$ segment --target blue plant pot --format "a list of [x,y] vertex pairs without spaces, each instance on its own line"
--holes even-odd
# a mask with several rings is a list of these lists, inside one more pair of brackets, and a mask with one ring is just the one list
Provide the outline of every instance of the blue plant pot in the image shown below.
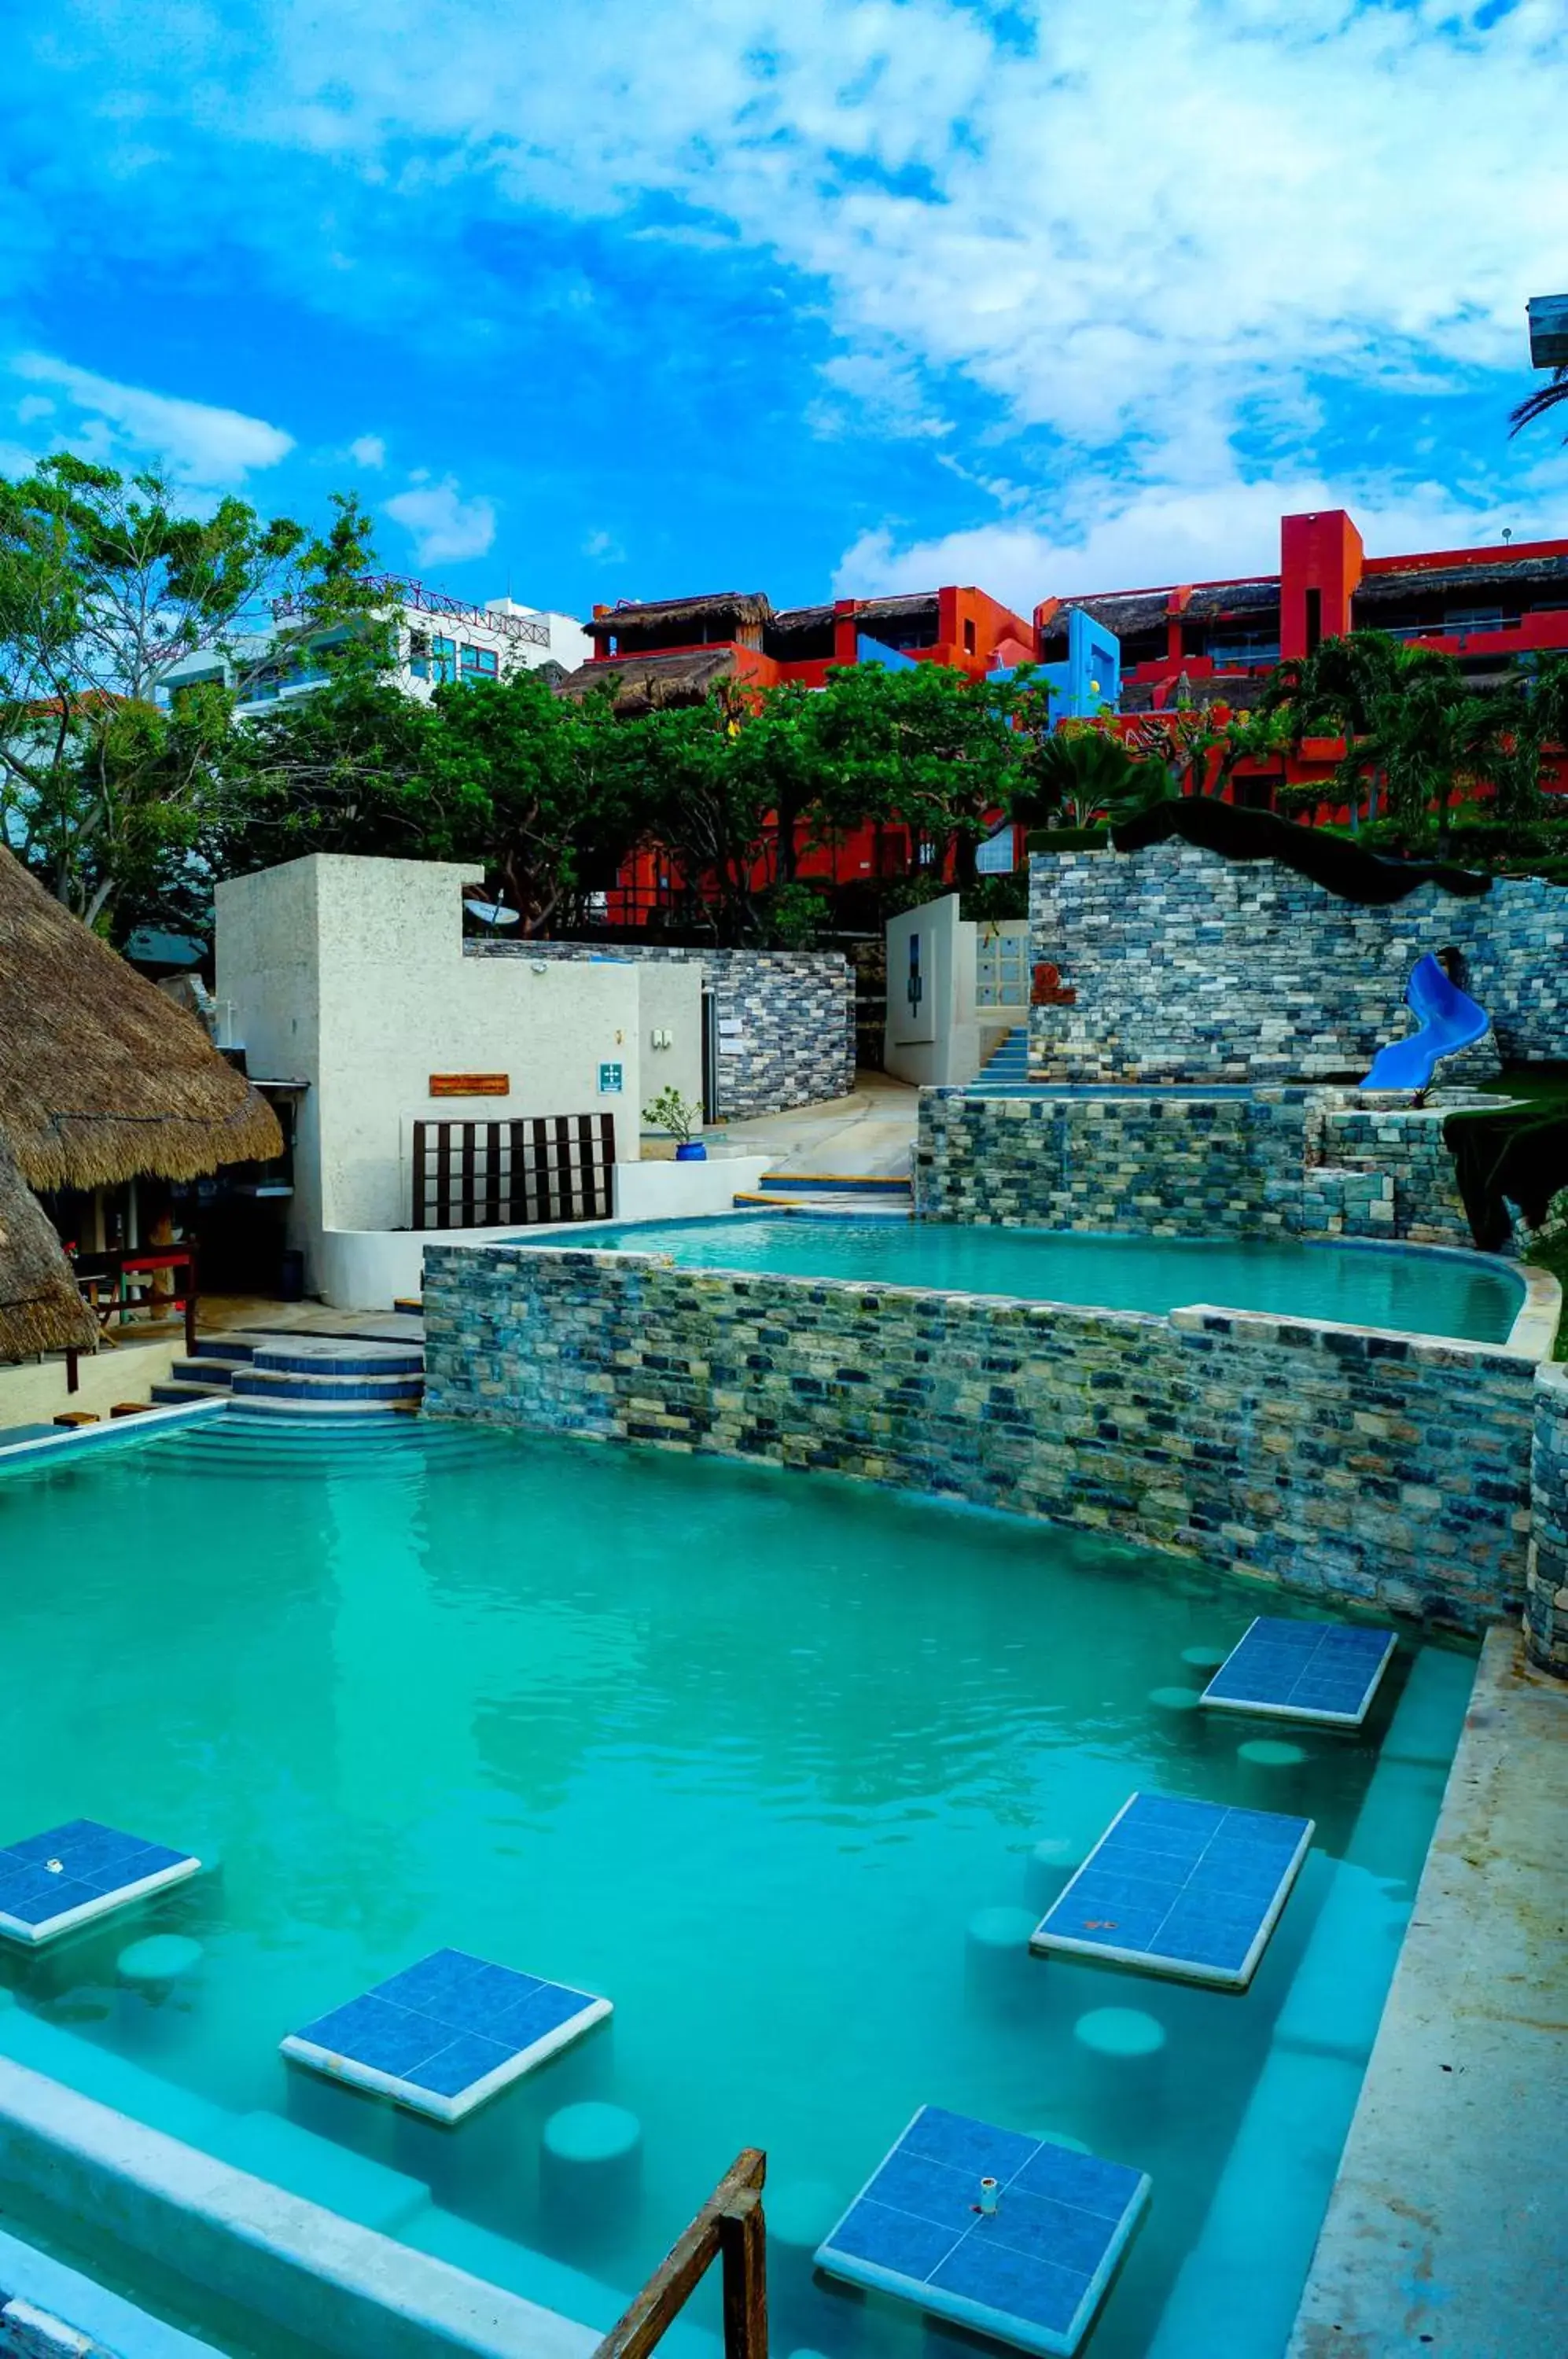
[[675,1159],[679,1161],[697,1161],[708,1159],[705,1144],[700,1141],[691,1141],[676,1146]]

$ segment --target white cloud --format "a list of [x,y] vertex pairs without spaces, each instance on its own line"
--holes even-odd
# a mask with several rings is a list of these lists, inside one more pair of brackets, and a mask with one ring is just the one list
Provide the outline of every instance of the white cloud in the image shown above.
[[847,550],[833,579],[838,596],[893,595],[950,582],[979,584],[1027,616],[1040,599],[1277,572],[1279,563],[1279,517],[1316,508],[1349,505],[1369,556],[1416,549],[1461,548],[1496,541],[1506,526],[1520,539],[1547,536],[1552,528],[1550,507],[1465,504],[1443,485],[1367,477],[1347,503],[1344,487],[1307,475],[1247,482],[1234,473],[1195,485],[1162,481],[1128,489],[1105,478],[1079,482],[1071,510],[979,526],[942,536],[902,539],[887,526],[862,534]]
[[360,466],[369,471],[380,470],[386,464],[387,446],[383,438],[373,435],[365,435],[355,439],[348,446],[350,457]]
[[293,438],[278,428],[237,411],[123,385],[46,354],[23,352],[10,363],[15,373],[27,380],[59,386],[78,416],[71,440],[93,457],[150,459],[164,464],[180,483],[196,489],[217,490],[241,483],[248,472],[275,466],[294,448]]
[[49,397],[42,396],[27,396],[16,405],[16,416],[19,423],[26,425],[38,421],[55,414],[57,405]]
[[438,484],[423,484],[400,493],[384,504],[384,512],[415,537],[415,560],[421,565],[476,558],[485,555],[494,544],[496,516],[492,502],[483,497],[463,499],[455,479],[449,477]]
[[589,530],[582,544],[582,553],[591,559],[615,563],[624,562],[626,551],[614,534],[602,528]]

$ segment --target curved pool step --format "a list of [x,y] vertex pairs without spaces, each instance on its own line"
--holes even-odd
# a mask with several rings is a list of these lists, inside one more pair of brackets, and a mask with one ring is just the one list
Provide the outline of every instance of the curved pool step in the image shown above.
[[419,1408],[423,1396],[423,1353],[418,1344],[369,1338],[320,1336],[309,1332],[204,1339],[191,1356],[174,1364],[169,1381],[152,1387],[154,1400],[167,1403],[227,1395],[265,1415],[285,1408],[309,1418],[406,1413]]

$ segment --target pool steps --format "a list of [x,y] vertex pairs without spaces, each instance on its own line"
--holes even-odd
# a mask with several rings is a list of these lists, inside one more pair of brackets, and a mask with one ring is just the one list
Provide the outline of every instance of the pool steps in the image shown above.
[[230,1335],[199,1340],[192,1356],[175,1362],[169,1379],[151,1387],[154,1402],[169,1403],[203,1397],[229,1397],[256,1411],[345,1417],[418,1409],[423,1394],[423,1353],[417,1344],[331,1338],[307,1333],[299,1335]]
[[737,1192],[732,1201],[738,1209],[768,1208],[800,1212],[828,1212],[859,1217],[909,1218],[912,1212],[912,1187],[908,1177],[862,1174],[769,1172],[762,1174],[754,1190]]

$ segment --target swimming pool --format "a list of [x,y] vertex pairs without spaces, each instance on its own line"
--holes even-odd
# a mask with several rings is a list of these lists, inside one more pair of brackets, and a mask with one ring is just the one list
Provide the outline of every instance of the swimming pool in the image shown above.
[[[681,1266],[1000,1295],[1157,1313],[1194,1303],[1490,1343],[1504,1343],[1524,1299],[1523,1282],[1510,1271],[1480,1256],[1377,1245],[1311,1244],[1297,1240],[1203,1240],[1088,1234],[951,1223],[758,1212],[691,1221],[625,1224],[583,1234],[582,1244],[670,1255]],[[572,1242],[557,1234],[548,1241],[553,1250]]]
[[[857,2359],[918,2352],[914,2313],[813,2282],[809,2250],[921,2102],[1076,2139],[1151,2173],[1154,2202],[1088,2347],[1114,2359],[1279,2359],[1410,1908],[1471,1684],[1469,1656],[1406,1639],[1367,1733],[1354,1741],[1200,1715],[1190,1649],[1225,1649],[1273,1593],[1089,1537],[838,1483],[488,1430],[428,1425],[343,1440],[235,1413],[0,1481],[0,1644],[9,1699],[0,1732],[1,1841],[82,1813],[215,1856],[223,1870],[33,1962],[0,1956],[19,2004],[0,2009],[0,2049],[98,2089],[122,2055],[150,2066],[160,2125],[223,2152],[240,2121],[284,2112],[435,2187],[396,2234],[604,2328],[743,2144],[767,2147],[774,2344]],[[1249,1994],[1239,1999],[1024,1951],[1028,1925],[1134,1787],[1312,1814],[1318,1840]],[[277,2042],[325,2008],[446,1943],[609,1995],[615,2021],[454,2134],[286,2073]],[[564,2215],[540,2177],[543,2117],[585,2096],[631,2110],[645,2135],[641,2200],[607,2216]],[[150,1928],[192,1932],[206,1947],[197,2004],[149,2049],[112,1987],[118,1946]],[[1115,2053],[1129,2009],[1156,2051]]]

